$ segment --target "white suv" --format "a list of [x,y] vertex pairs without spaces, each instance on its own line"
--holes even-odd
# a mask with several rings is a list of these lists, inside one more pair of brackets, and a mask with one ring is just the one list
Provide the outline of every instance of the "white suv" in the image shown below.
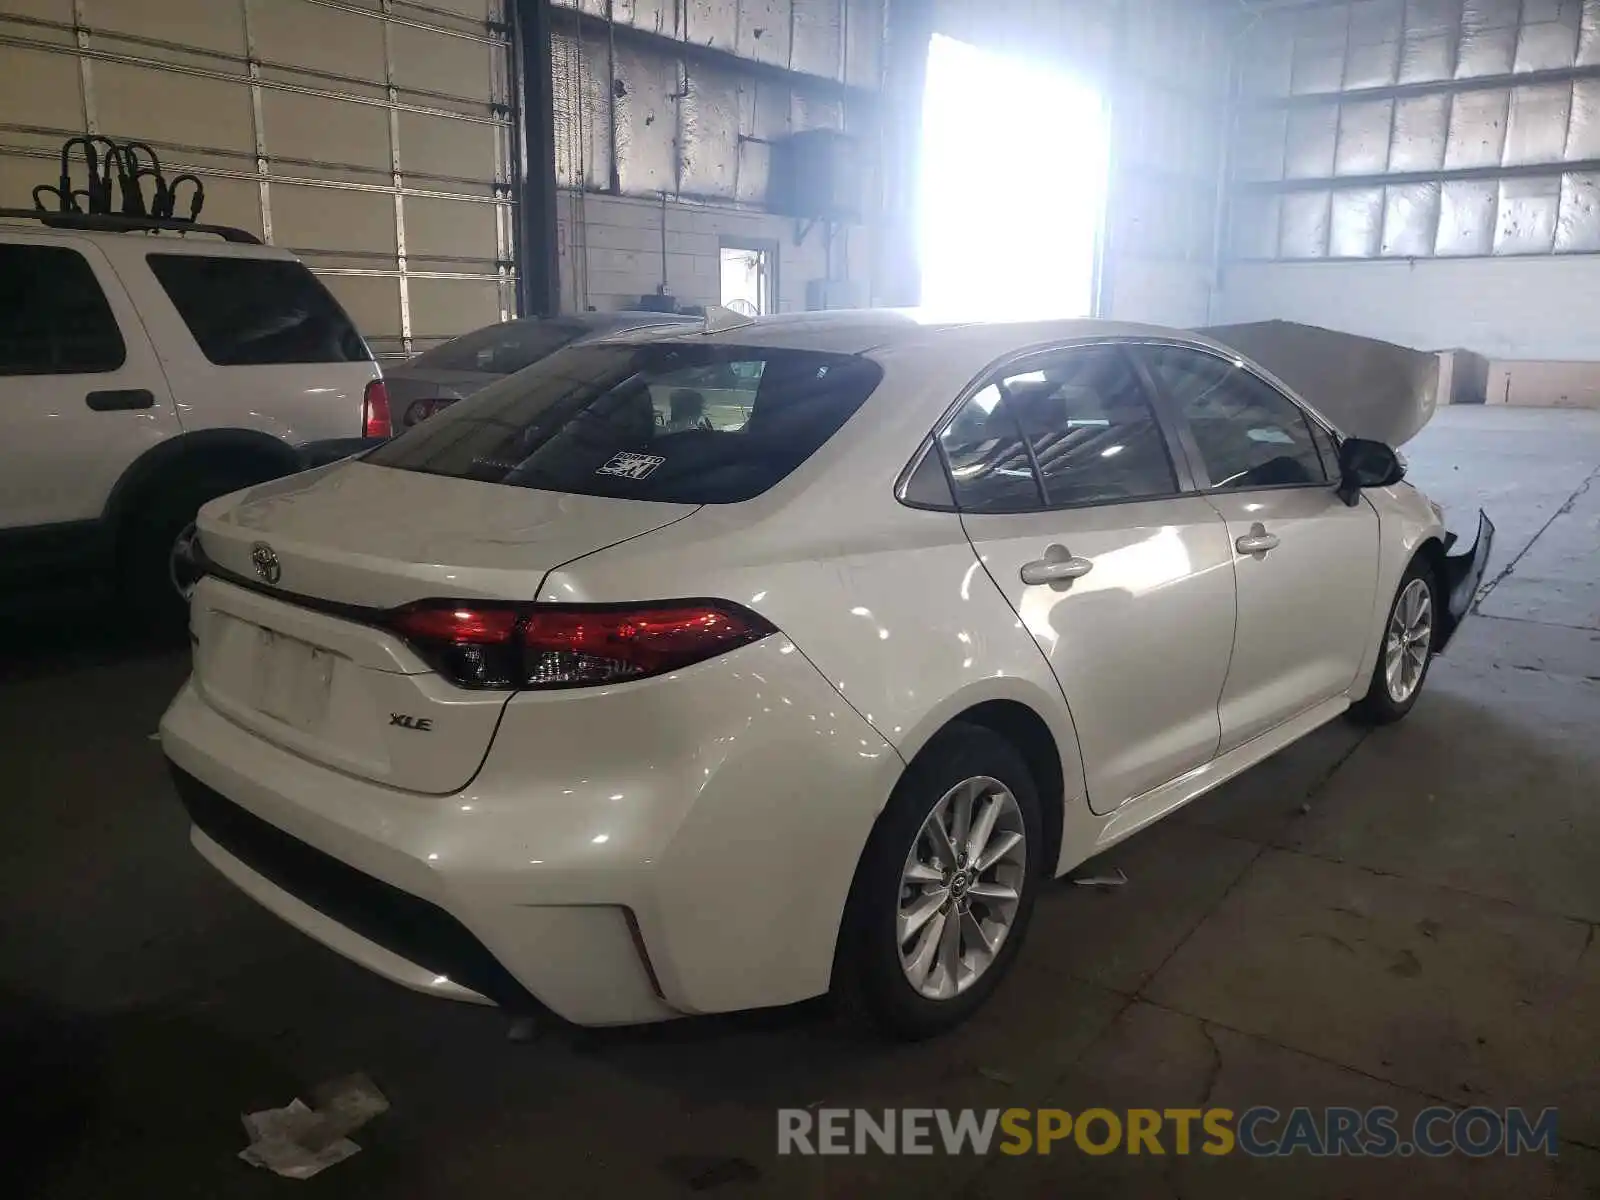
[[319,281],[288,251],[263,246],[249,233],[217,226],[0,210],[0,598],[31,598],[115,570],[136,597],[156,607],[168,602],[167,559],[174,540],[207,499],[299,469],[298,446],[314,440],[387,432],[388,413],[378,367],[351,321]]

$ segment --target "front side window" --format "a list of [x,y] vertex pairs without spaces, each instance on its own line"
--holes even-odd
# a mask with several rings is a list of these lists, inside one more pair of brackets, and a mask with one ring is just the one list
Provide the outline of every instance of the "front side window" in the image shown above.
[[1306,415],[1294,402],[1235,361],[1187,347],[1147,347],[1146,359],[1159,384],[1167,391],[1191,429],[1212,490],[1244,490],[1268,487],[1322,485],[1329,479]]
[[878,385],[882,369],[859,356],[795,350],[663,342],[640,344],[592,344],[571,346],[455,405],[367,455],[363,461],[380,466],[560,492],[673,503],[735,503],[754,497],[786,477],[836,433]]
[[108,302],[91,266],[81,253],[68,247],[0,243],[0,375],[88,374],[115,371],[125,362],[125,345]]
[[310,271],[298,261],[209,255],[148,254],[149,265],[209,362],[221,366],[369,362],[372,356],[345,312]]

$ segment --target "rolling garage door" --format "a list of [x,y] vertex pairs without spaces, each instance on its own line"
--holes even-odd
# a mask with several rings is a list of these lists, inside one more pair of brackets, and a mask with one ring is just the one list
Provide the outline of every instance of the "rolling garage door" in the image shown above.
[[[501,0],[17,0],[0,0],[0,207],[31,207],[33,185],[56,183],[60,142],[83,132],[144,141],[159,153],[167,177],[188,170],[205,180],[203,221],[239,226],[296,251],[342,301],[381,358],[401,358],[441,339],[512,315],[516,303],[512,265],[510,55]],[[75,187],[83,187],[82,158],[75,158]]]

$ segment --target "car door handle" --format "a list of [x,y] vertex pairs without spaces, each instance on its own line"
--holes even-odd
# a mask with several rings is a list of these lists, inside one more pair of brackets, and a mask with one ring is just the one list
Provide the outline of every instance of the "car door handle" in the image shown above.
[[1052,545],[1046,549],[1045,557],[1023,564],[1020,573],[1023,583],[1029,585],[1043,585],[1068,582],[1088,574],[1093,568],[1094,564],[1092,560],[1071,555],[1065,548],[1059,545]]
[[147,389],[94,390],[86,395],[86,404],[93,411],[105,411],[146,409],[154,406],[155,398],[153,392]]
[[1261,522],[1255,522],[1249,533],[1238,538],[1235,544],[1238,551],[1242,554],[1262,555],[1280,545],[1280,539],[1275,535],[1267,532]]

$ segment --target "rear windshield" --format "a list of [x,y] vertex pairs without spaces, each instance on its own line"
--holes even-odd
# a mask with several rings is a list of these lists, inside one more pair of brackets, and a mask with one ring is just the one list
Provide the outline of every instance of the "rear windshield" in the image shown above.
[[452,370],[507,375],[523,369],[593,329],[575,323],[556,320],[520,320],[487,327],[453,339],[412,359],[410,365],[441,370]]
[[345,312],[310,271],[298,261],[198,255],[149,254],[150,267],[210,363],[222,366],[356,362],[371,362],[371,354]]
[[646,345],[576,345],[532,368],[493,385],[373,451],[363,461],[393,468],[562,492],[673,503],[732,503],[750,499],[776,484],[814,453],[861,405],[882,377],[877,365],[860,357],[805,351],[652,342]]

